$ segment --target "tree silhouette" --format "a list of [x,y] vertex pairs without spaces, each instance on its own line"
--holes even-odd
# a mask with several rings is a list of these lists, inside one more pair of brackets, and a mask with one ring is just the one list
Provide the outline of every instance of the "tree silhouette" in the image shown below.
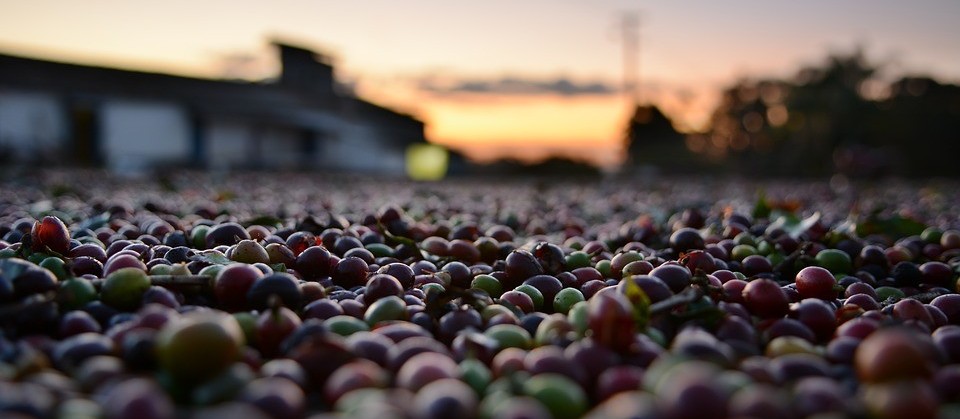
[[871,137],[875,139],[875,145],[888,151],[897,171],[906,174],[921,176],[959,176],[960,171],[957,167],[957,158],[960,154],[960,86],[941,83],[929,77],[903,77],[889,86],[890,96],[878,104],[879,110],[877,119],[872,125],[873,131]]
[[689,173],[720,170],[746,175],[813,176],[821,177],[836,174],[865,178],[888,176],[960,176],[956,161],[960,153],[960,86],[942,83],[927,76],[908,76],[885,85],[877,77],[881,68],[866,59],[861,48],[848,53],[829,55],[821,64],[802,68],[790,79],[743,78],[725,88],[711,117],[709,132],[684,136],[674,129],[668,117],[653,105],[639,105],[628,123],[625,138],[629,157],[627,167],[654,166],[665,172]]
[[869,83],[877,84],[878,67],[868,62],[859,48],[850,53],[829,56],[822,65],[802,68],[792,80],[760,79],[742,79],[723,91],[720,102],[711,117],[711,129],[704,138],[701,152],[731,171],[750,174],[821,176],[839,173],[857,177],[872,177],[886,175],[929,176],[940,175],[957,176],[960,171],[954,169],[952,161],[960,150],[960,86],[942,84],[927,77],[905,77],[888,86],[889,96],[880,100],[864,96]]
[[877,109],[876,104],[865,98],[862,94],[864,84],[876,73],[876,68],[867,63],[860,49],[847,56],[834,55],[829,57],[825,68],[809,68],[801,71],[796,85],[791,89],[785,104],[792,117],[804,119],[789,131],[790,141],[799,145],[799,154],[805,159],[799,167],[793,168],[802,174],[823,175],[833,171],[833,152],[842,145],[870,144],[869,127]]
[[696,171],[701,169],[692,164],[692,156],[686,149],[684,145],[684,135],[677,131],[668,117],[656,105],[636,105],[632,116],[628,123],[625,138],[625,148],[627,152],[627,167],[655,167],[664,172],[682,172]]

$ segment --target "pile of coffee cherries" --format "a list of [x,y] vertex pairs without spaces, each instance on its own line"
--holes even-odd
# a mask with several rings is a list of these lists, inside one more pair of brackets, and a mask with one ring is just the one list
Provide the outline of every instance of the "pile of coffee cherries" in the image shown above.
[[758,184],[712,180],[564,182],[458,180],[435,183],[293,174],[187,174],[159,179],[127,179],[94,172],[31,173],[31,181],[4,181],[0,194],[0,416],[47,418],[334,418],[338,417],[429,418],[943,418],[960,416],[960,218],[956,185],[845,185],[843,190],[816,182]]

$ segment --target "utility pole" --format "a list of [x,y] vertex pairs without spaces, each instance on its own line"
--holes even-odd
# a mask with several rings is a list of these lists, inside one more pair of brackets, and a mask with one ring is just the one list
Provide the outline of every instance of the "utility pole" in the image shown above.
[[639,12],[635,11],[622,12],[621,27],[621,34],[623,46],[623,88],[628,100],[632,101],[634,106],[639,104],[641,98],[639,84],[639,31],[640,25],[639,16]]

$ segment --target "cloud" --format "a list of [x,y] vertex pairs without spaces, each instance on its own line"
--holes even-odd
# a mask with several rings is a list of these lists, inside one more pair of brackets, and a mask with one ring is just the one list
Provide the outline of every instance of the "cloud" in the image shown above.
[[462,94],[489,95],[534,96],[542,95],[577,96],[605,96],[619,94],[620,87],[600,82],[593,82],[579,83],[563,77],[552,79],[542,79],[511,77],[503,77],[495,79],[459,79],[439,81],[431,77],[421,78],[417,87],[422,91],[437,95],[457,95]]

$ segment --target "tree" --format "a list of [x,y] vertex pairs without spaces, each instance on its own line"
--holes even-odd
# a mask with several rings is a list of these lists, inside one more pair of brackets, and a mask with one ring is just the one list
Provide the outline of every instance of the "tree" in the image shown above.
[[[887,96],[865,95],[868,86],[884,86],[877,78],[879,67],[868,61],[860,48],[849,53],[831,55],[819,65],[802,68],[789,80],[749,78],[742,79],[723,90],[719,103],[711,116],[709,132],[684,138],[674,131],[667,118],[654,107],[638,107],[628,130],[630,156],[634,162],[654,165],[723,169],[729,172],[749,175],[826,176],[838,173],[853,177],[906,176],[960,176],[956,161],[960,153],[960,86],[942,83],[925,76],[904,77],[886,86]],[[715,166],[704,166],[703,160],[713,162]],[[704,159],[690,158],[691,151]]]
[[900,173],[918,176],[959,176],[957,158],[960,154],[960,85],[943,84],[931,78],[921,77],[904,77],[891,84],[889,97],[879,102],[880,116],[872,125],[873,131],[871,135],[877,146],[887,150],[893,165]]
[[727,161],[727,166],[751,174],[802,175],[822,176],[834,173],[833,151],[844,145],[864,144],[869,142],[869,121],[875,119],[877,105],[862,95],[863,87],[876,73],[876,69],[864,57],[859,49],[848,55],[830,55],[822,66],[807,67],[800,70],[792,80],[763,79],[757,80],[743,79],[724,91],[721,102],[712,115],[708,155]]
[[699,171],[703,169],[692,162],[691,155],[684,145],[684,135],[677,131],[668,117],[656,105],[637,105],[627,127],[625,139],[628,157],[627,166],[631,167],[642,166],[655,167],[662,171],[671,172],[682,172]]
[[877,105],[863,96],[863,87],[878,70],[864,58],[862,50],[858,49],[849,55],[833,55],[828,58],[825,66],[821,68],[808,68],[801,71],[785,102],[786,108],[793,124],[788,124],[787,140],[797,144],[799,155],[805,160],[794,168],[801,174],[822,175],[830,174],[834,170],[833,153],[841,146],[864,145],[874,145],[869,134],[870,122],[876,118]]

